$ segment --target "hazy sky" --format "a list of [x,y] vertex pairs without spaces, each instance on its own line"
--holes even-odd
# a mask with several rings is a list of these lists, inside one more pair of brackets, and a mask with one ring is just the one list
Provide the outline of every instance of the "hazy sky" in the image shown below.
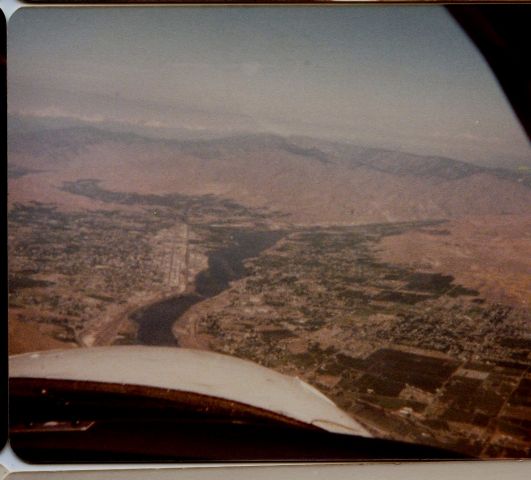
[[9,113],[118,125],[148,132],[182,136],[196,133],[229,134],[249,131],[308,135],[349,140],[355,143],[449,156],[477,162],[512,161],[530,162],[530,146],[495,80],[479,53],[442,7],[346,7],[215,8],[49,9],[20,10],[10,19],[8,45]]

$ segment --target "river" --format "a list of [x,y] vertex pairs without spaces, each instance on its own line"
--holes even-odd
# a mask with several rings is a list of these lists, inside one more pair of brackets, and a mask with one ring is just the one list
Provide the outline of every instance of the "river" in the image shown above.
[[264,231],[234,230],[231,234],[231,245],[210,252],[208,258],[208,268],[197,275],[195,281],[195,289],[193,293],[174,295],[139,309],[130,314],[130,318],[138,324],[137,343],[147,345],[170,346],[178,346],[178,341],[172,333],[172,326],[187,310],[195,304],[218,294],[229,287],[230,282],[240,279],[246,275],[246,269],[243,263],[246,259],[258,256],[261,252],[275,244],[285,234],[280,231]]

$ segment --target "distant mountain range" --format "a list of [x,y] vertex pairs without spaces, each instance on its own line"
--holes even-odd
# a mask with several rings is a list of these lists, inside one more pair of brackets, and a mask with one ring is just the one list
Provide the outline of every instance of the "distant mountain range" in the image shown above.
[[330,223],[361,223],[456,217],[466,215],[517,213],[531,213],[531,173],[504,169],[491,169],[443,157],[425,156],[303,137],[285,137],[267,134],[242,135],[206,140],[166,140],[149,138],[134,134],[111,132],[83,126],[11,134],[9,138],[10,167],[54,171],[62,178],[99,177],[106,188],[124,191],[162,192],[177,192],[185,194],[216,194],[248,206],[264,207],[286,214],[293,222]]

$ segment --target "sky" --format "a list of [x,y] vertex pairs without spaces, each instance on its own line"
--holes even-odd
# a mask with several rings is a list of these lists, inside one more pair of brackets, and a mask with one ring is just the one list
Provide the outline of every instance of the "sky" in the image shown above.
[[337,139],[361,145],[396,149],[415,153],[440,155],[487,165],[531,165],[530,145],[490,70],[471,42],[442,7],[323,6],[319,7],[186,7],[146,8],[21,9],[11,17],[8,27],[8,113],[46,121],[78,122],[168,137],[216,136],[260,132]]

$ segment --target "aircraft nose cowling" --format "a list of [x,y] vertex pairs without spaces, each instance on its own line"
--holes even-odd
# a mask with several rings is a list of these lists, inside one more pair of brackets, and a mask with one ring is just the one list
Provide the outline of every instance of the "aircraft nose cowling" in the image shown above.
[[332,432],[371,437],[370,433],[360,424],[340,409],[328,398],[316,389],[298,378],[287,376],[249,361],[213,352],[179,348],[136,346],[112,346],[40,352],[11,356],[10,361],[10,377],[38,378],[126,384],[170,389],[212,396],[242,403],[267,410]]

